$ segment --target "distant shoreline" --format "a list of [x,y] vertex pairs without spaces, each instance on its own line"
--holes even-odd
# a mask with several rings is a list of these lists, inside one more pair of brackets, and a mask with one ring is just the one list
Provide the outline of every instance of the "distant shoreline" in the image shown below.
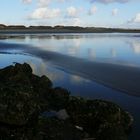
[[112,28],[96,27],[87,27],[71,26],[53,26],[55,27],[49,26],[31,26],[27,27],[23,25],[12,25],[8,26],[1,24],[0,25],[0,33],[140,33],[140,29],[132,29],[116,28]]

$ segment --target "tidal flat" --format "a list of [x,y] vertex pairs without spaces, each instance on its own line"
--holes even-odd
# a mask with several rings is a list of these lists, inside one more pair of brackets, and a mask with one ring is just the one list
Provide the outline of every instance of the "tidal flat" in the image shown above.
[[54,86],[58,86],[66,88],[70,91],[73,96],[78,96],[83,97],[86,99],[101,99],[113,102],[120,105],[123,109],[131,113],[134,118],[133,130],[129,137],[131,139],[139,140],[139,132],[140,120],[139,122],[140,114],[139,115],[140,107],[140,100],[139,96],[140,92],[139,86],[140,76],[140,49],[139,34],[120,34],[116,33],[108,34],[103,34],[2,34],[0,44],[0,67],[3,68],[16,62],[22,63],[27,62],[32,68],[34,73],[40,76],[43,75],[47,75],[52,82]]

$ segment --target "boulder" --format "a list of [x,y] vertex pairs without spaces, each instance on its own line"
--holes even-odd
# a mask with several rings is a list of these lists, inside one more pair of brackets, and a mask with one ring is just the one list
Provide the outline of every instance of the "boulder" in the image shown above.
[[90,135],[88,136],[91,137],[101,140],[124,140],[128,138],[128,133],[131,128],[133,121],[131,115],[123,110],[117,105],[113,103],[107,101],[99,100],[85,100],[81,98],[71,97],[68,104],[67,109],[67,111],[73,124],[82,128],[84,129],[82,130],[86,132]]
[[15,66],[10,66],[4,69],[0,70],[0,114],[0,122],[13,125],[25,125],[28,121],[28,120],[32,118],[33,115],[37,112],[38,112],[39,106],[38,102],[36,100],[36,95],[33,89],[30,77],[32,74],[32,70],[28,64],[22,64],[24,65],[19,64],[15,64]]
[[64,108],[65,108],[66,104],[67,105],[69,98],[70,93],[65,89],[60,87],[57,87],[53,89],[52,92],[52,93],[50,97],[50,108],[54,109],[52,110],[57,110],[58,111]]
[[56,118],[51,118],[41,117],[39,118],[38,129],[39,129],[38,132],[38,137],[42,140],[82,140],[83,136],[83,132],[82,132],[75,128],[75,127],[70,121],[66,120],[60,120]]
[[66,110],[64,109],[60,110],[58,112],[53,110],[49,111],[44,111],[46,112],[41,113],[41,116],[48,118],[56,118],[60,120],[65,120],[69,118],[69,115],[68,115]]
[[50,81],[48,77],[44,76],[39,77],[39,76],[33,74],[30,66],[27,63],[21,64],[16,63],[13,67],[12,65],[0,70],[0,135],[0,139],[4,140],[8,139],[45,140],[43,139],[54,140],[86,140],[90,139],[105,140],[127,140],[128,135],[130,131],[133,121],[132,116],[127,112],[122,109],[117,105],[113,103],[107,101],[99,100],[87,100],[83,98],[70,96],[70,92],[60,87],[53,88],[52,82]]

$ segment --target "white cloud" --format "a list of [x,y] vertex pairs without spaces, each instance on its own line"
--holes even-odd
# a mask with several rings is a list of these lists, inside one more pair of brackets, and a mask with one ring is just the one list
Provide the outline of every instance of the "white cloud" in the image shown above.
[[23,3],[28,4],[32,2],[32,0],[22,0]]
[[112,10],[112,15],[115,16],[118,14],[118,9],[116,8]]
[[110,3],[116,2],[121,3],[123,3],[128,2],[133,0],[89,0],[92,2],[99,2],[107,4]]
[[60,16],[61,11],[59,10],[61,9],[50,9],[46,7],[40,7],[42,8],[37,8],[32,14],[31,12],[31,16],[30,14],[28,18],[31,19],[39,19],[54,18]]
[[95,14],[97,11],[98,10],[96,6],[94,6],[89,10],[88,14],[91,15]]
[[140,22],[140,13],[137,13],[134,18],[132,18],[129,20],[128,20],[127,24],[130,24],[128,25],[133,24],[139,24]]
[[49,5],[51,1],[52,0],[38,0],[38,3],[39,7],[44,7]]
[[71,6],[72,7],[68,7],[67,10],[67,16],[70,17],[77,17],[78,13],[78,11],[75,7]]
[[132,20],[136,23],[140,23],[140,13],[137,13],[134,19]]

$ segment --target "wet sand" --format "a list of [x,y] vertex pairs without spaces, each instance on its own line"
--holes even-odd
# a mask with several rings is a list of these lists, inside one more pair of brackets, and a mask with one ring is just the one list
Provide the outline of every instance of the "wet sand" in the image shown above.
[[82,59],[76,58],[69,56],[64,55],[53,52],[44,51],[46,52],[41,51],[39,52],[33,54],[35,54],[40,57],[44,59],[43,60],[49,61],[55,65],[56,65],[56,67],[61,69],[62,70],[69,72],[91,80],[95,81],[115,89],[120,90],[127,93],[131,95],[140,96],[140,68],[138,67],[129,66],[118,64],[105,63],[99,62],[95,62],[87,61]]
[[134,96],[140,96],[140,68],[138,67],[128,66],[119,64],[115,64],[99,62],[95,62],[87,61],[83,59],[73,57],[53,52],[41,50],[41,49],[29,46],[30,47],[23,45],[19,45],[17,46],[13,44],[5,44],[5,48],[3,42],[1,45],[0,43],[0,50],[3,54],[6,47],[8,50],[13,49],[14,45],[16,50],[17,49],[20,50],[20,55],[22,51],[23,55],[24,54],[32,55],[40,58],[48,62],[48,61],[54,65],[58,68],[64,71],[81,76],[90,80],[92,80],[114,89],[119,90]]

